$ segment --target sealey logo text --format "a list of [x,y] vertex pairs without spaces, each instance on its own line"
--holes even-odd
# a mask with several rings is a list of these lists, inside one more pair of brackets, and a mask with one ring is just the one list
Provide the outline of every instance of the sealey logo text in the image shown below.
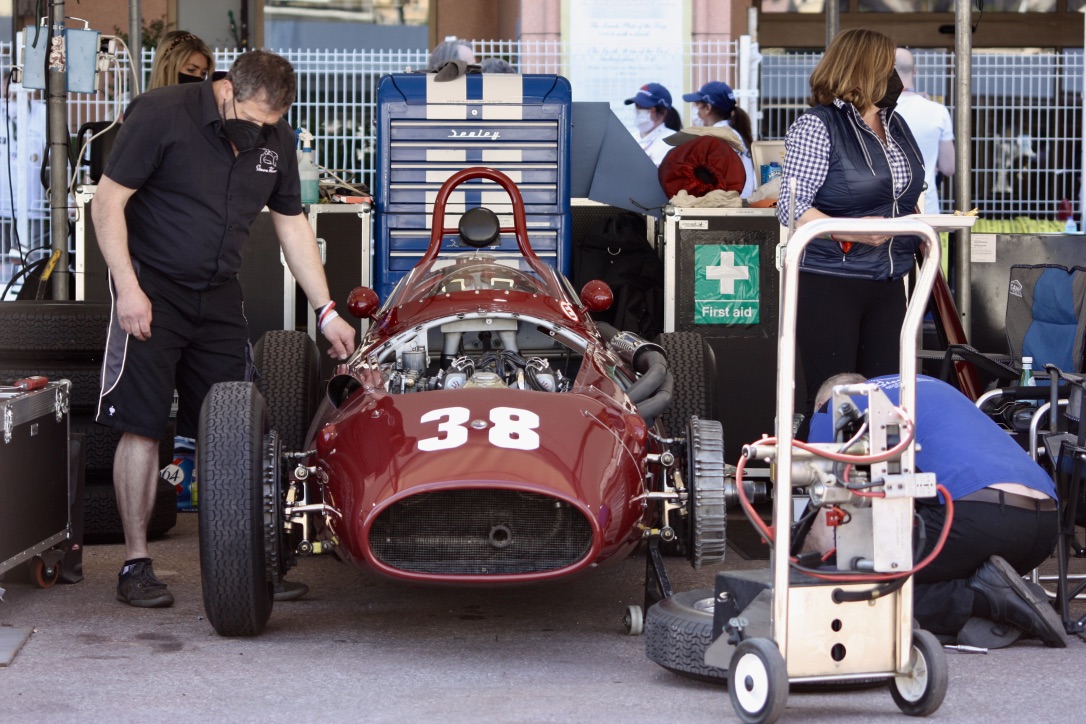
[[469,131],[459,131],[455,129],[450,129],[450,133],[449,138],[474,138],[496,140],[500,139],[500,131],[475,130]]

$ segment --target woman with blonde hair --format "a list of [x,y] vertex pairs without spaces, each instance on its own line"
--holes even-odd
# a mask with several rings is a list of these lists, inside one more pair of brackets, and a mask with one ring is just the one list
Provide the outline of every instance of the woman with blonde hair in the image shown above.
[[[777,214],[783,226],[800,225],[825,217],[891,218],[914,214],[925,176],[922,155],[906,123],[894,111],[903,85],[895,69],[895,43],[883,34],[863,28],[839,32],[810,77],[810,107],[788,130]],[[808,419],[818,387],[833,374],[850,370],[869,378],[899,372],[899,338],[906,307],[904,276],[911,271],[919,242],[916,237],[857,234],[837,234],[809,242],[800,261],[797,328],[797,342],[806,382]],[[790,195],[794,180],[795,198]]]
[[150,84],[147,90],[183,83],[204,81],[214,70],[214,57],[209,47],[198,36],[186,31],[171,31],[163,36],[157,47],[152,68]]

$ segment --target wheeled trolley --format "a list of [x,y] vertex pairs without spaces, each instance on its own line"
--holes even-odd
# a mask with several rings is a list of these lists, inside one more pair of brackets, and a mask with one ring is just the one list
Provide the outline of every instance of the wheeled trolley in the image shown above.
[[[790,683],[888,679],[894,700],[907,715],[928,715],[940,706],[948,684],[944,651],[933,634],[914,628],[911,573],[920,565],[913,552],[913,499],[942,492],[933,475],[917,473],[914,463],[913,423],[915,418],[916,338],[939,267],[939,240],[931,225],[912,219],[883,220],[827,219],[807,224],[794,233],[787,246],[782,269],[782,295],[777,378],[777,436],[746,446],[737,473],[737,490],[743,499],[742,469],[747,461],[761,460],[775,466],[773,528],[768,530],[745,500],[745,509],[773,547],[770,570],[717,574],[715,594],[713,642],[705,652],[705,664],[728,669],[730,698],[741,720],[751,722],[774,722],[784,710]],[[794,441],[791,426],[778,422],[793,420],[798,267],[804,248],[812,239],[834,234],[914,235],[921,239],[924,258],[901,331],[900,406],[894,406],[875,384],[837,386],[831,402],[835,429],[849,430],[849,436],[835,443],[811,445]],[[792,490],[805,486],[815,507],[830,515],[836,530],[836,569],[795,555],[792,543]]]
[[69,458],[69,411],[70,381],[61,380],[48,383],[39,389],[25,390],[0,387],[0,502],[0,576],[24,562],[29,564],[32,581],[41,588],[51,587],[60,577],[60,563],[65,554],[70,533],[71,492]]

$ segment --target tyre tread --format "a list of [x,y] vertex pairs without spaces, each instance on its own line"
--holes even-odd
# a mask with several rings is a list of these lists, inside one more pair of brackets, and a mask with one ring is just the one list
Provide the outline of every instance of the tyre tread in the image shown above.
[[319,354],[313,340],[303,331],[272,330],[264,334],[254,347],[254,364],[258,370],[257,387],[266,400],[271,427],[279,432],[284,449],[294,451],[301,450],[318,404],[319,386]]
[[271,613],[272,605],[271,587],[266,578],[263,539],[263,488],[260,477],[264,434],[267,428],[267,411],[263,400],[253,384],[244,381],[214,384],[205,400],[200,417],[198,479],[200,483],[200,555],[205,611],[215,631],[224,636],[253,636],[262,632]]

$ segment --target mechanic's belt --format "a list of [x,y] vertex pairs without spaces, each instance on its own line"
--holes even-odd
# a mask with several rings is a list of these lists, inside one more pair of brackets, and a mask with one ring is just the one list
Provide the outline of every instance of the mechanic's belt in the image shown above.
[[1057,511],[1057,502],[1051,498],[1040,499],[991,488],[984,488],[959,498],[956,502],[981,502],[1005,505],[1011,507],[1042,512]]

